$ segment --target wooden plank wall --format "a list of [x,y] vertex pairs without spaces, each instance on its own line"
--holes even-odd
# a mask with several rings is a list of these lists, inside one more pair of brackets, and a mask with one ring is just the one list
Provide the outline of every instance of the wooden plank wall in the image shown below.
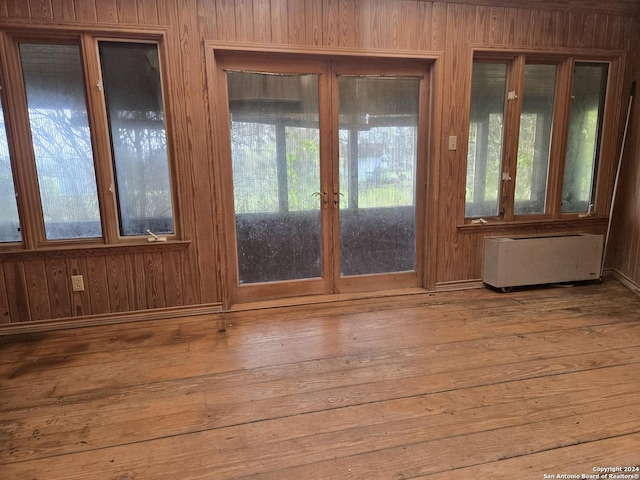
[[[167,63],[172,66],[169,70],[167,111],[171,114],[176,164],[175,179],[180,196],[178,213],[183,227],[183,239],[191,242],[187,248],[162,248],[136,247],[119,248],[113,255],[105,248],[87,254],[85,249],[76,256],[66,251],[57,256],[49,252],[40,256],[34,254],[13,256],[0,254],[0,324],[174,307],[216,303],[220,297],[216,223],[212,198],[213,180],[206,146],[208,113],[203,101],[205,87],[202,40],[198,32],[195,2],[167,0],[0,0],[0,20],[30,20],[37,24],[60,23],[92,25],[158,26],[169,27],[167,35]],[[84,275],[86,290],[82,292],[70,292],[70,277],[73,273]]]
[[[211,139],[206,82],[204,40],[215,41],[358,49],[406,50],[444,53],[444,82],[437,119],[442,125],[441,156],[432,169],[438,172],[436,187],[437,202],[431,213],[437,217],[437,244],[428,247],[437,251],[436,282],[441,283],[479,279],[483,237],[503,232],[485,228],[470,232],[456,227],[463,221],[466,149],[448,153],[447,136],[457,134],[459,145],[466,145],[469,80],[469,45],[558,48],[563,47],[632,51],[637,47],[640,9],[634,0],[619,0],[615,2],[535,0],[520,3],[505,0],[467,1],[455,3],[397,0],[0,0],[0,22],[29,21],[40,24],[139,25],[167,27],[168,111],[171,115],[176,167],[175,177],[184,239],[191,242],[187,248],[167,251],[146,249],[97,255],[83,253],[23,258],[0,255],[0,323],[5,323],[212,303],[221,300],[220,249],[214,168],[207,139]],[[69,292],[69,276],[75,272],[84,274],[88,289],[81,294]],[[639,258],[638,234],[619,263]],[[639,216],[637,200],[620,221]],[[602,223],[593,223],[580,231],[603,231]],[[531,228],[520,231],[508,230],[509,234],[537,231]]]
[[[632,283],[636,290],[640,293],[640,107],[638,103],[640,99],[640,53],[636,50],[634,58],[631,80],[636,82],[636,91],[632,106],[628,131],[622,163],[617,198],[614,208],[612,240],[609,252],[610,260],[609,264],[628,280]],[[628,111],[628,105],[630,90],[628,88],[622,101],[625,113]]]

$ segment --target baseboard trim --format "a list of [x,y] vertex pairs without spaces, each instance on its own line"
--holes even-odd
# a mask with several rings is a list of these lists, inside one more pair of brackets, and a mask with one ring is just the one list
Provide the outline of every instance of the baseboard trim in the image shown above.
[[[166,308],[78,317],[70,317],[52,320],[47,320],[0,325],[0,336],[36,332],[41,332],[133,322],[148,321],[203,315],[219,314],[223,312],[221,303],[207,304]],[[255,304],[235,305],[230,311],[252,310],[269,307],[277,307],[350,300],[359,300],[379,296],[385,297],[389,296],[415,294],[428,292],[422,289],[406,289],[402,291],[394,290],[383,292],[368,292],[361,294],[339,295],[325,295],[310,299],[293,301],[289,299],[277,302],[271,301],[269,305]],[[435,292],[445,292],[484,288],[484,283],[479,279],[442,282],[436,284]],[[636,295],[640,296],[640,285],[616,269],[606,269],[603,276],[607,277],[612,276]]]
[[616,269],[612,269],[613,276],[617,280],[627,288],[640,297],[640,285]]
[[133,322],[159,320],[193,316],[217,314],[222,312],[222,303],[212,303],[208,304],[163,308],[129,312],[113,313],[79,317],[70,317],[58,319],[16,323],[0,325],[0,336],[26,333],[51,331],[105,325]]
[[442,292],[464,290],[482,288],[484,287],[484,282],[480,279],[474,279],[470,280],[454,281],[446,282],[442,282],[436,283],[436,292]]

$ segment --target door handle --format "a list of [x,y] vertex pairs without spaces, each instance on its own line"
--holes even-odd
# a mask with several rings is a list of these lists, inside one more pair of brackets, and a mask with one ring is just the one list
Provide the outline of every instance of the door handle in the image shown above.
[[340,200],[340,196],[344,196],[344,194],[338,190],[338,184],[333,184],[333,192],[334,198],[333,202],[334,202],[333,208],[338,210]]
[[328,208],[328,197],[327,186],[325,183],[324,187],[324,191],[323,192],[317,191],[319,192],[313,192],[312,194],[313,196],[322,197],[323,208]]

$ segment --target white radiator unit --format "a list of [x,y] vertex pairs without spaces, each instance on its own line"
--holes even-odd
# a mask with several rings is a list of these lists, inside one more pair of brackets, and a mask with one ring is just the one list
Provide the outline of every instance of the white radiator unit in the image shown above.
[[582,234],[557,234],[544,236],[490,237],[485,239],[483,282],[496,288],[508,288],[516,286],[558,283],[599,279],[604,239],[604,235]]

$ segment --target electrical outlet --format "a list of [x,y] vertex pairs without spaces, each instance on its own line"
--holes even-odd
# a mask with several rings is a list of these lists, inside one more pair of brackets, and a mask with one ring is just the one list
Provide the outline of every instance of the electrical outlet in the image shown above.
[[74,292],[81,292],[85,290],[84,284],[83,277],[82,275],[72,275],[71,277],[72,289]]

